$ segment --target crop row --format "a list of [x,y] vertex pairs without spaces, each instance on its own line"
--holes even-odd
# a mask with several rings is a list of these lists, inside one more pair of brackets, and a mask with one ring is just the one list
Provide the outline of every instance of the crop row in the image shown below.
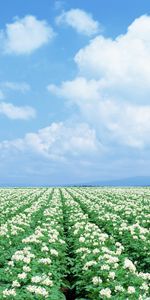
[[0,299],[14,299],[18,300],[35,299],[63,300],[68,299],[75,300],[105,300],[109,298],[116,300],[149,300],[149,288],[148,257],[149,245],[148,220],[149,190],[117,189],[77,188],[54,188],[42,189],[26,189],[0,190],[0,201],[3,210],[0,219]]
[[[128,197],[125,201],[125,191],[124,194],[124,198],[120,200],[120,197],[116,203],[117,196],[115,197],[112,192],[110,197],[106,195],[101,192],[101,199],[95,195],[92,195],[85,191],[81,193],[81,190],[75,189],[77,190],[67,189],[71,194],[82,207],[85,212],[90,216],[91,220],[99,226],[103,230],[109,234],[113,237],[125,247],[125,251],[129,254],[131,259],[136,262],[138,271],[145,272],[150,268],[150,231],[148,227],[149,221],[149,206],[150,202],[145,201],[143,199],[135,204],[133,199],[133,204],[130,198],[130,204],[128,204]],[[140,222],[139,217],[142,213],[142,222]],[[137,209],[142,206],[143,205],[143,211]],[[126,213],[122,213],[122,209],[126,210]],[[117,212],[120,211],[120,213]],[[142,212],[145,211],[145,213]]]
[[138,272],[135,265],[125,251],[123,244],[119,242],[111,235],[102,230],[89,218],[88,214],[83,211],[79,203],[69,194],[70,189],[66,190],[62,190],[62,195],[64,206],[69,237],[69,243],[72,249],[73,265],[71,271],[74,276],[76,291],[79,298],[90,299],[104,299],[108,298],[115,299],[147,299],[148,291],[148,287],[147,280],[150,275]]
[[[63,216],[60,199],[57,190],[55,190],[51,198],[50,190],[43,195],[44,199],[41,198],[41,203],[45,202],[44,210],[41,210],[38,204],[38,214],[36,214],[35,221],[25,233],[19,243],[14,236],[12,242],[15,246],[11,252],[11,255],[5,258],[3,265],[0,270],[0,279],[1,283],[0,294],[0,299],[15,299],[19,300],[26,299],[40,299],[47,298],[52,300],[59,299],[65,299],[63,294],[60,289],[63,285],[63,280],[65,271],[66,259],[65,255],[66,251],[66,244],[64,239],[63,224]],[[36,209],[37,211],[37,204]]]

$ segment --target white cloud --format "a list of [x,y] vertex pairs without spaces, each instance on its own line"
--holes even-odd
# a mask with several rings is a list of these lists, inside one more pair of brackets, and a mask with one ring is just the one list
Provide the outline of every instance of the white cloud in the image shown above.
[[11,119],[16,119],[27,120],[31,118],[34,118],[36,114],[35,110],[31,107],[29,106],[16,106],[11,103],[1,102],[0,103],[0,114],[2,114],[6,116]]
[[16,91],[19,91],[23,93],[26,92],[30,91],[30,85],[28,83],[24,82],[15,82],[8,81],[0,83],[0,85],[4,88]]
[[4,51],[7,53],[13,53],[18,55],[23,54],[29,54],[31,53],[45,44],[53,38],[54,34],[53,30],[50,25],[48,25],[46,21],[41,20],[43,21],[37,19],[36,17],[31,15],[28,15],[21,19],[17,18],[16,18],[14,22],[6,25],[6,29],[7,30],[3,31],[3,35]]
[[133,21],[126,33],[112,40],[103,36],[99,36],[91,40],[89,44],[78,52],[75,57],[75,61],[79,69],[79,75],[74,80],[63,82],[59,87],[52,84],[48,86],[48,90],[57,96],[61,97],[77,105],[80,110],[83,119],[91,124],[95,128],[106,144],[121,144],[137,148],[149,146],[150,122],[150,32],[150,17],[145,15]]
[[75,29],[78,33],[83,34],[89,36],[91,36],[98,33],[99,29],[99,23],[92,18],[91,14],[89,14],[83,10],[79,9],[71,9],[71,10],[63,12],[61,15],[56,18],[56,22],[58,25],[62,24],[66,24],[70,26]]
[[94,153],[95,154],[101,146],[96,137],[95,131],[88,126],[87,124],[83,123],[75,125],[76,124],[68,125],[61,122],[59,123],[53,123],[49,126],[41,129],[36,133],[27,133],[24,138],[10,141],[4,141],[0,143],[0,148],[4,150],[11,149],[11,150],[15,149],[19,151],[27,151],[36,153],[51,159],[69,159],[69,157],[83,156],[89,155]]
[[71,81],[66,81],[62,83],[60,87],[55,86],[57,85],[52,84],[48,85],[47,90],[57,95],[58,96],[62,97],[62,96],[67,99],[76,102],[81,102],[81,100],[84,101],[86,101],[99,98],[100,84],[100,83],[95,80],[91,80],[87,82],[87,80],[83,77],[78,77]]
[[89,45],[82,49],[77,53],[75,57],[75,61],[79,68],[81,73],[89,77],[96,78],[100,79],[101,78],[105,79],[111,87],[117,89],[118,85],[118,89],[126,86],[131,91],[132,89],[139,88],[139,84],[142,91],[146,91],[149,87],[150,83],[150,16],[142,16],[134,21],[129,27],[127,33],[119,36],[114,40],[100,36],[90,41]]
[[101,81],[91,80],[88,81],[87,79],[79,77],[72,81],[65,82],[59,87],[52,85],[48,85],[48,90],[58,96],[64,98],[73,103],[78,105],[83,116],[89,123],[93,124],[101,136],[103,136],[103,140],[117,141],[118,143],[134,147],[144,147],[144,145],[149,145],[149,141],[148,136],[150,133],[150,105],[138,105],[127,102],[123,102],[117,101],[113,99],[108,100],[105,96],[103,91],[101,91],[103,86]]
[[113,141],[117,141],[117,143],[136,148],[143,148],[150,145],[149,137],[150,133],[150,105],[134,105],[127,103],[120,103],[113,101],[106,101],[102,103],[98,106],[99,113],[99,117],[101,121],[102,125],[108,132],[109,136],[109,140]]

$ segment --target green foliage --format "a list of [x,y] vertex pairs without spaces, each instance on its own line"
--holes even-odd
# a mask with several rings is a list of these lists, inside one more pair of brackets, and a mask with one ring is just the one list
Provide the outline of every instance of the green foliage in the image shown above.
[[0,203],[2,210],[0,218],[0,299],[15,299],[20,300],[31,299],[65,300],[68,294],[75,300],[100,300],[110,298],[116,300],[146,300],[149,294],[147,281],[149,276],[150,262],[148,254],[150,249],[149,220],[148,221],[150,197],[149,189],[140,189],[74,188],[60,189],[56,188],[42,189],[0,189]]

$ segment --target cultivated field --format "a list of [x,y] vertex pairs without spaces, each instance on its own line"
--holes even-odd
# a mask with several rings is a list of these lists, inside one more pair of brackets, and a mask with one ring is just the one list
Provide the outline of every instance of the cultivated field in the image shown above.
[[39,188],[23,188],[21,189],[0,189],[0,299],[15,299],[19,300],[38,299],[61,300],[65,299],[96,300],[100,299],[131,300],[150,299],[149,287],[150,273],[150,236],[149,232],[150,216],[150,188]]

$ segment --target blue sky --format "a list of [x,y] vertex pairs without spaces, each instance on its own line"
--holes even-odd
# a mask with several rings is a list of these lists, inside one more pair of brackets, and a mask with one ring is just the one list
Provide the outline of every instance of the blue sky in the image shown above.
[[109,0],[80,0],[58,1],[42,0],[34,1],[7,0],[0,4],[1,17],[0,22],[0,120],[1,124],[0,137],[0,184],[14,184],[33,185],[89,182],[99,180],[115,179],[134,176],[150,176],[149,142],[150,130],[150,19],[149,13],[150,7],[149,1]]

